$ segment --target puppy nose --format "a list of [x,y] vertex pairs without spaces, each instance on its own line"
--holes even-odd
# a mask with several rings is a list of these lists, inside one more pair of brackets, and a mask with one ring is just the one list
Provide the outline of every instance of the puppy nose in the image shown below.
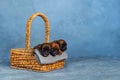
[[41,54],[45,57],[46,57],[50,54],[48,53],[50,52],[46,51]]
[[58,51],[57,49],[52,49],[50,53],[52,56],[55,56],[60,53]]

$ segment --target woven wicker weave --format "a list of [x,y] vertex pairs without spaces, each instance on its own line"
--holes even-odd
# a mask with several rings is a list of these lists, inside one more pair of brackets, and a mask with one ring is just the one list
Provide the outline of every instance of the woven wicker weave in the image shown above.
[[33,48],[31,48],[30,43],[30,34],[31,30],[30,30],[31,28],[32,20],[37,16],[43,17],[41,18],[44,20],[45,24],[45,31],[46,29],[45,34],[45,43],[48,43],[49,42],[50,28],[49,23],[47,18],[44,14],[40,13],[36,12],[38,13],[33,14],[28,20],[26,26],[26,41],[25,48],[23,48],[11,49],[10,54],[10,58],[11,68],[22,69],[31,70],[45,72],[57,69],[63,68],[65,63],[64,60],[59,61],[51,64],[39,64],[36,59],[34,55],[33,54]]

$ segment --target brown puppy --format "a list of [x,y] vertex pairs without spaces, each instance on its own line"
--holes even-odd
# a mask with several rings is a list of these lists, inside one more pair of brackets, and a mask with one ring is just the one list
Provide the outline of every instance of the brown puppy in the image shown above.
[[49,43],[42,43],[44,44],[40,44],[34,47],[34,49],[38,49],[42,56],[46,57],[50,54],[51,48],[51,47]]
[[61,39],[59,40],[53,41],[56,42],[59,46],[61,51],[63,52],[67,50],[67,44],[65,40]]
[[56,42],[51,42],[51,52],[50,53],[52,56],[61,55],[62,53],[59,46]]
[[50,43],[43,43],[41,46],[41,56],[42,54],[45,58],[46,57],[50,54],[51,48]]

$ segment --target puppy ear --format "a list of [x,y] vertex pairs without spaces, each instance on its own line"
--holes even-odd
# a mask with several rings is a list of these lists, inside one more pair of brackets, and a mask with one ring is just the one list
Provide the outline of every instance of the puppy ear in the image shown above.
[[60,40],[55,40],[54,42],[58,44],[60,47]]
[[41,44],[39,44],[34,47],[32,48],[35,49],[39,49],[41,46]]
[[42,51],[42,49],[45,44],[44,43],[40,45],[42,46],[40,48]]
[[36,49],[38,47],[34,46],[33,49]]
[[33,47],[33,49],[37,49],[38,47],[38,45],[37,45]]
[[42,48],[42,44],[39,45],[39,50],[43,49]]
[[67,45],[67,42],[64,40],[62,39],[58,41],[60,42],[58,43],[62,44],[63,44],[63,43]]

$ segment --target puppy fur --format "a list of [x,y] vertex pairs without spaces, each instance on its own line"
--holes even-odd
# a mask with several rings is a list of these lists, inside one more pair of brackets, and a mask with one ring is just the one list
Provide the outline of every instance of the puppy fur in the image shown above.
[[44,44],[40,44],[34,47],[34,49],[38,49],[42,56],[46,57],[50,54],[51,48],[51,47],[49,43],[42,43]]
[[62,53],[59,46],[56,42],[51,42],[51,52],[50,53],[52,56],[61,55]]
[[41,50],[41,45],[43,44],[39,44],[34,47],[32,48],[35,49]]
[[51,48],[51,47],[50,43],[43,43],[41,46],[41,54],[45,57],[46,57],[50,54]]
[[65,40],[61,39],[59,40],[53,41],[56,42],[59,46],[61,51],[63,52],[67,50],[67,44]]

